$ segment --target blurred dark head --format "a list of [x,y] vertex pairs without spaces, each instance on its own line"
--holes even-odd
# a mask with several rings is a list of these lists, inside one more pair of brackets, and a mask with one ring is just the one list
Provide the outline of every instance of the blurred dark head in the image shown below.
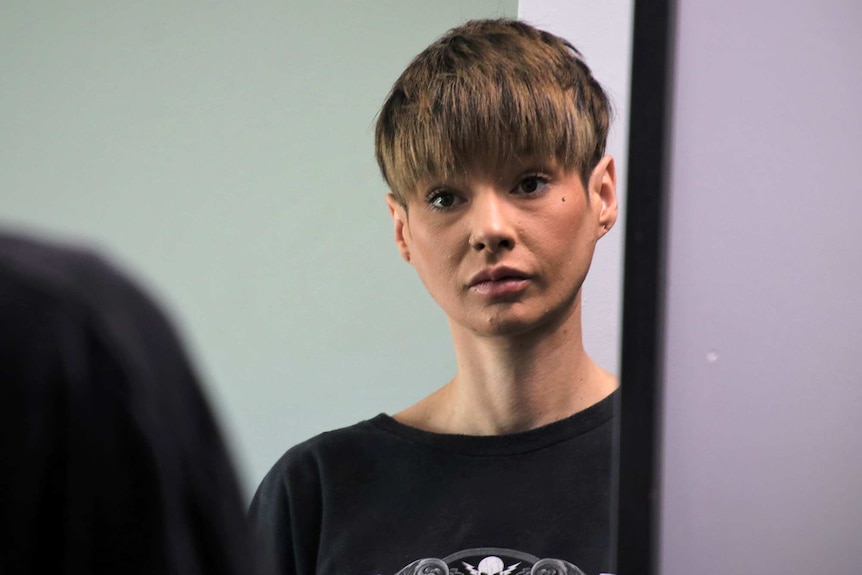
[[244,508],[229,458],[195,376],[171,325],[146,294],[110,264],[90,252],[0,233],[0,450],[2,454],[0,532],[0,572],[10,575],[20,573],[235,574],[252,572]]

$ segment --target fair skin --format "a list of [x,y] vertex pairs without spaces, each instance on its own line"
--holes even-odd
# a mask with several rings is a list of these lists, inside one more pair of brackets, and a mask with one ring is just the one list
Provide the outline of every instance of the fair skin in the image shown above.
[[494,435],[528,430],[565,418],[603,399],[617,387],[617,379],[593,362],[583,349],[581,325],[581,287],[588,271],[597,241],[613,226],[617,216],[615,168],[613,159],[607,155],[594,167],[585,190],[579,173],[540,163],[523,162],[492,173],[476,169],[453,181],[423,181],[404,207],[391,194],[387,200],[393,220],[396,243],[403,259],[412,264],[434,299],[447,313],[456,353],[457,371],[453,379],[433,394],[394,416],[401,423],[428,431],[474,435]]

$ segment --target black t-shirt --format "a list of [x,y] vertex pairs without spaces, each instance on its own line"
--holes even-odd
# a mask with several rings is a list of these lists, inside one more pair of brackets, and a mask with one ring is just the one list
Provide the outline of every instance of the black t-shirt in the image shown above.
[[252,523],[271,553],[277,574],[322,575],[393,575],[397,573],[525,575],[534,572],[596,575],[613,571],[611,546],[611,479],[614,419],[618,393],[613,394],[591,407],[568,418],[534,430],[501,436],[471,436],[436,434],[405,426],[385,414],[341,430],[322,434],[289,450],[265,477],[251,504]]

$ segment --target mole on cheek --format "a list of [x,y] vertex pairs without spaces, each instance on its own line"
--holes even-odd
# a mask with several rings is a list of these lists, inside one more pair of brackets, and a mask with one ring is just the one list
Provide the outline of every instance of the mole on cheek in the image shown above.
[[562,202],[565,202],[566,201],[566,197],[564,195],[562,198]]

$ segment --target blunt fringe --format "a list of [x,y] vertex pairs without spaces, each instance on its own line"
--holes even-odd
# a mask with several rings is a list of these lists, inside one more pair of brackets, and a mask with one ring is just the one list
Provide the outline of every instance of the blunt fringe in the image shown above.
[[493,170],[519,159],[553,160],[566,170],[576,169],[584,182],[604,154],[610,120],[610,102],[578,50],[565,40],[518,20],[472,20],[451,30],[415,57],[392,87],[378,115],[375,132],[375,155],[383,176],[398,201],[405,206],[421,181],[431,178],[446,180],[476,165]]

